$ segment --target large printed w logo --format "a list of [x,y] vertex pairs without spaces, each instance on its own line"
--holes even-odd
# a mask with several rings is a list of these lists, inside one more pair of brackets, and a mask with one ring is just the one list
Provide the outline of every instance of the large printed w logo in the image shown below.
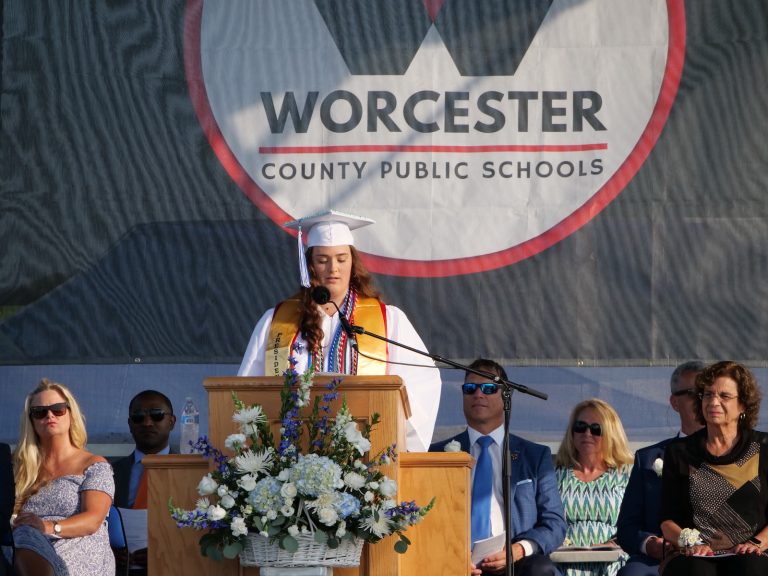
[[430,28],[434,23],[461,76],[510,76],[515,73],[551,6],[553,0],[313,0],[352,75],[404,75]]

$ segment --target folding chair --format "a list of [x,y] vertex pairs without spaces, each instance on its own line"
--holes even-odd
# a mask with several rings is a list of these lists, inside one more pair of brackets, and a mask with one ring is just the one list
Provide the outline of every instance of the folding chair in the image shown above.
[[[119,510],[116,506],[111,505],[107,516],[108,530],[110,545],[115,552],[119,552],[121,557],[125,558],[124,567],[121,561],[116,562],[117,574],[123,574],[128,576],[130,572],[130,555],[127,544],[123,522]],[[116,561],[118,556],[116,553]]]
[[[15,489],[10,446],[7,444],[0,443],[0,546],[7,547],[13,550],[13,538],[10,520],[13,510],[15,499]],[[12,574],[11,567],[6,560],[4,554],[0,550],[0,576]]]

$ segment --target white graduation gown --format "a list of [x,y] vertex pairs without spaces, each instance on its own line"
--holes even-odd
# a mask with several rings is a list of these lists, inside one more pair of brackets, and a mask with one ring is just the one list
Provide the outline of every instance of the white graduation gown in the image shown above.
[[[439,372],[431,359],[392,344],[387,344],[389,362],[403,362],[427,367],[404,366],[392,363],[388,364],[386,373],[399,376],[403,379],[407,390],[412,415],[407,424],[406,449],[412,452],[427,451],[432,439],[441,395],[441,381]],[[264,364],[265,344],[270,331],[274,308],[266,311],[257,324],[253,332],[237,376],[264,376]],[[417,349],[426,351],[424,344],[405,314],[398,307],[386,305],[386,318],[388,334],[381,335]],[[327,351],[338,324],[338,313],[328,317],[321,309],[324,354],[324,358],[328,358]],[[298,359],[296,369],[300,374],[306,370],[309,356],[304,352]],[[296,341],[306,345],[303,338],[299,335]]]

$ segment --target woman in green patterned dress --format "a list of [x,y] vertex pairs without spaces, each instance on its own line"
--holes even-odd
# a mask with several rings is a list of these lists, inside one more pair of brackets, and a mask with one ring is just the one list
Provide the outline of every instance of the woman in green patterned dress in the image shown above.
[[[620,506],[629,477],[633,456],[629,449],[627,438],[620,420],[614,409],[606,402],[593,398],[577,404],[570,415],[568,426],[556,458],[556,476],[566,515],[567,527],[566,546],[613,545]],[[557,564],[566,576],[615,576],[627,558],[623,556],[616,562]]]

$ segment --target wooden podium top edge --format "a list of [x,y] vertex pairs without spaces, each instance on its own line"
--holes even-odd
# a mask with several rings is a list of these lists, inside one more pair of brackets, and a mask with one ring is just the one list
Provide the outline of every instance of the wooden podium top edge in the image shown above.
[[142,464],[147,468],[192,468],[199,467],[208,470],[209,464],[202,454],[169,454],[165,455],[147,454],[142,460]]
[[[323,387],[336,379],[342,380],[336,389],[340,392],[357,390],[372,391],[382,391],[395,390],[399,391],[404,409],[405,418],[409,419],[412,414],[407,390],[401,376],[393,375],[358,376],[354,375],[316,375],[313,381],[313,389]],[[204,380],[203,385],[208,394],[224,391],[229,392],[238,392],[250,390],[257,386],[262,390],[279,392],[283,386],[283,377],[267,376],[226,376],[224,377],[209,377]]]
[[[313,380],[313,385],[326,385],[336,379],[341,381],[338,388],[342,390],[353,386],[357,388],[366,387],[370,389],[379,389],[383,390],[404,388],[405,386],[400,376],[392,375],[361,376],[345,375],[334,376],[330,375],[316,375]],[[227,376],[223,377],[209,377],[204,380],[204,388],[208,390],[214,390],[219,388],[236,389],[240,386],[251,386],[257,384],[267,389],[279,389],[283,387],[283,377],[263,376]],[[344,382],[350,379],[354,380],[351,382]]]
[[460,450],[459,452],[401,452],[398,456],[400,466],[404,468],[427,468],[462,467],[473,468],[475,463],[474,458],[469,454]]

